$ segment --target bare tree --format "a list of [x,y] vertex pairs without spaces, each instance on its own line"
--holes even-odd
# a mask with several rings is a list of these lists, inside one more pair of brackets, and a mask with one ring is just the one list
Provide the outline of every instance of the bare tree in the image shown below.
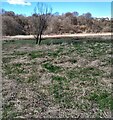
[[44,31],[47,27],[47,23],[51,15],[52,9],[52,8],[47,5],[43,3],[37,3],[37,5],[34,10],[34,14],[32,15],[33,17],[34,29],[35,27],[34,32],[35,35],[34,36],[36,40],[36,44],[40,44],[42,39],[42,37],[41,37]]

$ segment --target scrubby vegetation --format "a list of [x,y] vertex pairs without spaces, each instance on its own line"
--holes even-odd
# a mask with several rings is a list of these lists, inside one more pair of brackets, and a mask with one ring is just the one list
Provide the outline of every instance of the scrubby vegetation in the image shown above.
[[[51,13],[46,14],[46,16],[50,16],[48,20],[46,22],[46,28],[43,34],[48,34],[46,35],[53,34],[62,34],[67,33],[71,34],[78,33],[92,33],[107,32],[111,32],[111,20],[108,18],[94,18],[92,14],[90,13],[85,13],[81,15],[80,16],[78,12],[67,12],[67,13],[60,15],[57,13],[51,14]],[[18,15],[16,14],[12,11],[8,11],[2,10],[3,30],[3,35],[29,35],[36,34],[34,24],[35,23],[34,20],[36,16],[38,15],[34,14],[31,16]],[[37,26],[36,24],[35,26]],[[37,19],[36,20],[37,22]]]

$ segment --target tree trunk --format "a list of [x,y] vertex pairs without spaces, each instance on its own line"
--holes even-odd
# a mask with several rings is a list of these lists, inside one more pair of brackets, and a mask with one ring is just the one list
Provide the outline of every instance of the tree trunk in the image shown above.
[[39,35],[37,35],[36,40],[36,44],[40,43],[39,42]]
[[39,38],[39,40],[38,44],[40,45],[42,39],[41,38],[42,33],[40,33]]

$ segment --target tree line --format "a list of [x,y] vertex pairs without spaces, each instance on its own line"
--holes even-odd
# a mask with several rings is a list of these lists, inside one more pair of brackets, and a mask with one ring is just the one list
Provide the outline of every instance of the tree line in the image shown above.
[[[6,10],[2,9],[2,21],[3,22],[2,27],[2,31],[3,35],[9,36],[18,35],[35,35],[36,39],[37,39],[42,36],[39,35],[42,34],[49,34],[47,35],[56,34],[63,34],[67,33],[71,34],[78,33],[96,33],[107,32],[111,32],[111,20],[108,18],[94,18],[90,12],[79,15],[79,13],[75,11],[73,12],[68,12],[60,15],[58,12],[52,14],[51,9],[46,6],[42,4],[37,4],[36,8],[35,8],[34,12],[35,13],[30,16],[20,15],[16,14],[12,11],[4,11]],[[38,9],[38,13],[36,12]],[[47,9],[44,9],[45,8]],[[37,41],[38,43],[38,40]]]

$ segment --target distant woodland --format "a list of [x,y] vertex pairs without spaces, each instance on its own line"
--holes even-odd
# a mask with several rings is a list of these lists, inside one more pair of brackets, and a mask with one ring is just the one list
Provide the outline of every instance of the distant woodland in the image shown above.
[[[79,15],[79,13],[77,12],[68,12],[64,14],[60,15],[59,14],[57,11],[56,13],[52,14],[48,14],[49,18],[46,24],[46,29],[45,29],[43,34],[49,34],[47,35],[58,34],[63,34],[67,33],[71,34],[80,33],[98,33],[107,32],[111,32],[111,20],[108,18],[94,18],[90,12]],[[6,11],[2,9],[2,31],[3,35],[9,36],[18,35],[33,35],[34,33],[34,28],[33,21],[34,17],[36,17],[35,13],[30,16],[19,15],[14,13],[13,11]]]

